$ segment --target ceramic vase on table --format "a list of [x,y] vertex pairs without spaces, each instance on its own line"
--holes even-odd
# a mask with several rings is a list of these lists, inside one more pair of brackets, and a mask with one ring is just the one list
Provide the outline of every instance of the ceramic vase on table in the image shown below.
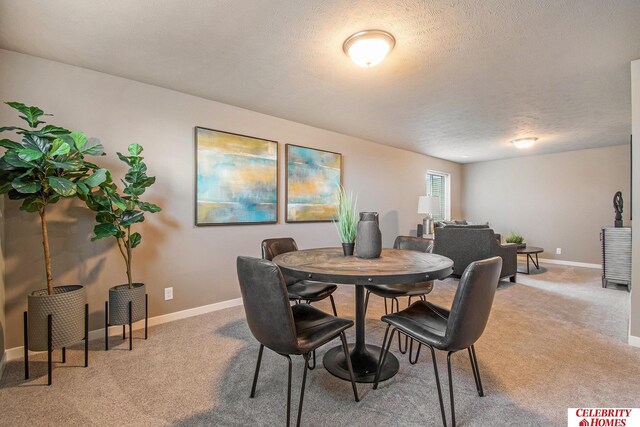
[[377,258],[380,256],[382,249],[382,241],[377,212],[360,212],[360,219],[357,226],[356,244],[355,248],[357,257],[366,259]]

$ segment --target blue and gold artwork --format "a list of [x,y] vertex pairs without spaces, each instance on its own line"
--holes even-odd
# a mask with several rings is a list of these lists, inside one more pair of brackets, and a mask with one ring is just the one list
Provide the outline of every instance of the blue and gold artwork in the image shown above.
[[342,154],[288,144],[286,148],[287,156],[287,174],[286,193],[287,197],[286,222],[307,222],[330,221],[336,218],[338,206],[338,198],[342,172]]
[[278,142],[197,127],[196,134],[197,163],[196,170],[196,225],[212,225],[276,223],[278,214]]

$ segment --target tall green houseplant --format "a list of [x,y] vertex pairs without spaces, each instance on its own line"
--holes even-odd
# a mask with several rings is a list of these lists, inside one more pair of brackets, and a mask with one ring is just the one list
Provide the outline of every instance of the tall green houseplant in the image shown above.
[[140,232],[132,232],[131,227],[135,224],[144,221],[145,212],[154,213],[158,212],[162,209],[157,205],[140,200],[140,196],[155,182],[156,178],[147,176],[147,167],[141,155],[144,147],[135,143],[128,146],[128,156],[118,152],[118,156],[129,168],[122,181],[124,186],[123,195],[119,193],[117,186],[113,181],[110,172],[107,173],[107,178],[101,185],[98,191],[91,192],[86,199],[87,206],[96,212],[96,220],[98,224],[94,228],[94,240],[111,237],[115,237],[120,252],[124,260],[129,288],[133,289],[132,270],[132,264],[133,250],[143,241]]
[[6,149],[0,160],[0,194],[7,194],[10,200],[23,200],[20,209],[27,212],[39,213],[40,218],[48,294],[53,295],[53,281],[47,223],[47,207],[63,198],[78,196],[82,198],[107,179],[106,170],[84,160],[86,155],[97,156],[104,156],[103,147],[96,138],[89,139],[81,132],[72,132],[61,127],[46,123],[41,118],[48,115],[42,109],[17,102],[7,102],[6,104],[20,113],[19,117],[28,124],[28,128],[9,126],[0,128],[0,132],[14,131],[21,139],[20,143],[6,138],[0,140],[0,145]]
[[357,211],[357,196],[354,200],[353,192],[347,192],[344,187],[340,186],[338,197],[338,211],[336,220],[333,220],[343,247],[344,255],[347,256],[353,255],[354,247],[354,243],[356,239],[358,218]]
[[338,210],[337,221],[334,221],[340,239],[342,243],[354,243],[356,238],[358,217],[357,212],[357,196],[354,200],[353,192],[347,192],[344,187],[340,186],[338,197]]

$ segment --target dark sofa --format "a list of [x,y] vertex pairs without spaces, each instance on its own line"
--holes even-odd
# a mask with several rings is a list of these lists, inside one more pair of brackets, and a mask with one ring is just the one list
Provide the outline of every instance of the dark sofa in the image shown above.
[[[454,227],[463,228],[482,229],[486,229],[490,228],[489,223],[482,224],[478,224],[470,223],[465,220],[445,220],[441,221],[437,221],[435,224],[435,228]],[[499,244],[501,241],[501,235],[498,233],[493,234]]]
[[515,282],[517,271],[517,244],[498,244],[494,231],[489,228],[478,228],[454,226],[435,228],[433,253],[445,256],[454,261],[453,274],[460,276],[471,262],[485,259],[495,256],[500,256],[503,261],[502,269],[500,277],[510,277],[511,282]]

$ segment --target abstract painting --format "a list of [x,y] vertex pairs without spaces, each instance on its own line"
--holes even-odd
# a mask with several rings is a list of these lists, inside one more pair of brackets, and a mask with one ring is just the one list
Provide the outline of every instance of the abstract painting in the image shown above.
[[268,224],[277,223],[278,215],[278,142],[204,128],[196,127],[195,131],[196,147],[196,225]]
[[288,144],[286,144],[286,222],[315,222],[330,221],[336,218],[338,206],[339,189],[342,182],[342,154]]

